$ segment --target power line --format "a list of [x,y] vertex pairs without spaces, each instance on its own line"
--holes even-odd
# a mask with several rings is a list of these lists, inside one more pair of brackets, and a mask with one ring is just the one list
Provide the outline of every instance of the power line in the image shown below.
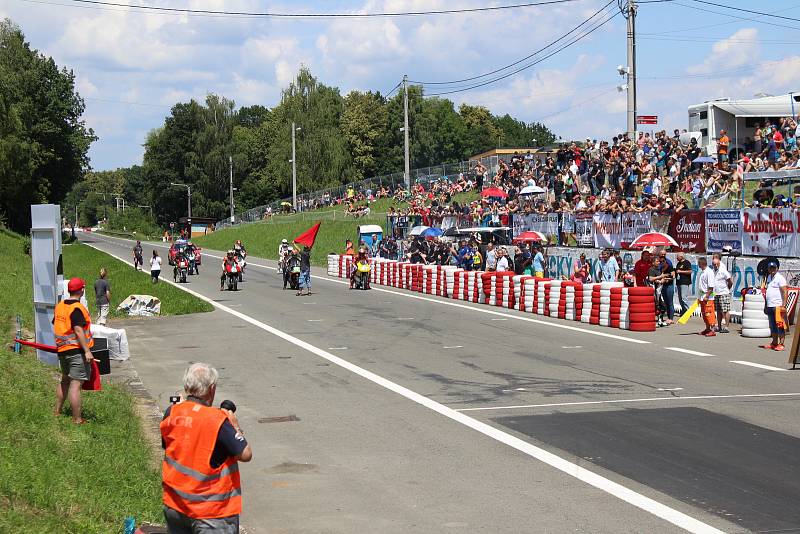
[[399,81],[393,88],[384,95],[384,97],[388,99],[401,85],[403,81]]
[[769,22],[749,17],[745,17],[729,14],[731,13],[724,13],[697,6],[687,4],[677,1],[673,3],[686,8],[727,17],[735,19],[749,21],[763,24],[795,30],[800,30],[798,27],[786,25],[775,22]]
[[748,13],[766,17],[776,18],[780,19],[785,20],[800,22],[800,18],[791,17],[782,15],[779,15],[751,10],[744,8],[736,7],[709,1],[707,0],[691,0],[695,2],[714,6],[729,9]]
[[134,5],[102,0],[69,0],[73,3],[111,8],[122,8],[141,11],[159,12],[163,13],[220,16],[229,16],[271,18],[325,19],[330,18],[369,18],[443,15],[486,12],[534,7],[575,2],[580,0],[543,0],[536,2],[532,2],[495,6],[455,9],[394,12],[355,13],[289,13],[212,10]]
[[537,60],[508,73],[483,82],[462,88],[428,94],[427,96],[438,96],[467,91],[488,85],[507,78],[532,67],[557,54],[596,31],[619,15],[619,12],[615,12],[598,24],[569,42]]
[[429,82],[409,80],[410,83],[425,85],[450,85],[475,80],[492,75],[517,65],[529,59],[565,38],[576,31],[589,22],[617,0],[610,0],[609,2],[577,26],[554,41],[523,58],[507,65],[489,72],[479,75],[461,79],[443,82]]

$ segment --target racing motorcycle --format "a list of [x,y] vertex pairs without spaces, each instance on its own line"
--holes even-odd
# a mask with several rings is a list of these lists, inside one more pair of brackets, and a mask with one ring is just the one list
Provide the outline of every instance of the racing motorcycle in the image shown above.
[[186,283],[189,272],[189,262],[185,256],[182,255],[176,259],[176,264],[174,268],[173,274],[174,282]]
[[246,257],[246,252],[238,251],[235,255],[235,260],[237,265],[239,269],[238,278],[238,282],[243,282],[243,275],[245,268],[247,264],[245,259]]
[[370,275],[371,267],[369,263],[363,263],[359,262],[356,265],[352,274],[351,281],[351,289],[364,290],[370,289]]
[[233,264],[226,264],[225,269],[226,272],[227,288],[228,291],[238,291],[238,285],[241,275],[241,270],[239,267],[238,262],[234,262]]

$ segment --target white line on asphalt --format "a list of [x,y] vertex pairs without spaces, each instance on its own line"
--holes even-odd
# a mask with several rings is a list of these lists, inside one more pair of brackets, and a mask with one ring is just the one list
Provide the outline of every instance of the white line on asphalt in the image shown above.
[[504,318],[493,318],[490,320],[495,321],[505,321],[508,319]]
[[346,350],[349,348],[347,347],[329,347],[328,350]]
[[479,411],[490,411],[537,408],[611,404],[633,403],[667,401],[684,400],[705,400],[739,398],[760,398],[779,397],[800,396],[800,393],[776,393],[772,394],[746,394],[724,395],[692,396],[674,397],[676,396],[632,399],[621,399],[598,401],[588,401],[557,403],[502,406],[498,406],[467,408],[457,409],[456,411],[462,412]]
[[454,349],[463,348],[463,346],[458,345],[456,346],[444,346],[443,349]]
[[[701,534],[723,534],[723,532],[684,513],[656,501],[631,489],[499,429],[466,415],[339,357],[278,329],[222,304],[186,287],[166,281],[177,287],[244,321],[368,380],[384,388],[499,442],[505,444],[562,472],[690,532]],[[128,263],[116,255],[108,254],[124,262]]]
[[678,347],[663,347],[667,350],[675,351],[693,355],[698,356],[705,356],[703,357],[713,356],[713,355],[706,353]]
[[398,317],[397,320],[413,320],[416,318],[410,317]]
[[[456,302],[439,300],[414,294],[404,293],[398,291],[371,286],[373,291],[382,292],[407,298],[425,301],[491,315],[499,316],[522,321],[598,336],[636,344],[651,344],[649,341],[626,337],[621,335],[592,330],[557,322],[553,322],[505,313],[479,307],[470,306]],[[332,283],[349,285],[348,281],[331,278],[324,276],[315,275],[311,278]],[[275,267],[254,263],[247,264],[270,270],[278,270]],[[203,253],[207,256],[222,259],[222,257],[208,253]],[[162,248],[168,248],[161,244],[153,243]],[[110,237],[117,240],[130,241],[123,239]],[[111,236],[102,236],[107,238]]]
[[563,349],[577,349],[582,348],[582,346],[562,346]]
[[321,322],[324,320],[322,319],[307,319],[308,322]]
[[658,391],[665,391],[669,392],[674,391],[680,391],[684,389],[680,387],[676,387],[678,388],[658,388]]
[[775,367],[758,363],[751,362],[747,361],[730,361],[730,363],[734,363],[772,371],[786,371],[788,369]]

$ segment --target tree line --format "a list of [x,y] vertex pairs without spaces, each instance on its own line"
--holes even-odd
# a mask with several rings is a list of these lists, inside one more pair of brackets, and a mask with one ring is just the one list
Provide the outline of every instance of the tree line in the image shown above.
[[[88,148],[98,138],[83,122],[84,103],[74,86],[74,74],[30,47],[20,29],[8,20],[0,23],[0,221],[23,233],[30,227],[29,204],[43,202],[61,203],[64,216],[71,222],[77,210],[80,225],[92,225],[105,218],[112,227],[157,230],[187,214],[186,189],[169,185],[176,182],[192,186],[192,215],[222,219],[229,214],[229,166],[232,161],[237,212],[291,195],[291,123],[296,124],[298,193],[341,185],[379,175],[403,171],[403,91],[388,97],[378,92],[351,91],[343,97],[338,88],[320,83],[305,66],[282,92],[280,100],[272,109],[258,104],[237,108],[233,100],[211,93],[201,102],[194,100],[174,104],[161,126],[151,131],[144,142],[145,152],[141,165],[96,172],[90,171]],[[495,116],[486,107],[455,103],[442,97],[425,98],[422,87],[412,85],[409,89],[410,166],[414,168],[457,162],[496,146],[529,146],[534,138],[540,146],[554,142],[555,136],[543,124],[522,122],[509,115]]]

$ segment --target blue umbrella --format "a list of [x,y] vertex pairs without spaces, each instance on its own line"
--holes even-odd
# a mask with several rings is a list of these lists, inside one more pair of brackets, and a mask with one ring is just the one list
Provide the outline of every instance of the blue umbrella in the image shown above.
[[437,228],[432,227],[424,230],[420,235],[424,237],[437,237],[442,236],[444,232],[439,228]]
[[714,158],[710,156],[702,156],[693,160],[692,163],[717,163],[716,158]]

